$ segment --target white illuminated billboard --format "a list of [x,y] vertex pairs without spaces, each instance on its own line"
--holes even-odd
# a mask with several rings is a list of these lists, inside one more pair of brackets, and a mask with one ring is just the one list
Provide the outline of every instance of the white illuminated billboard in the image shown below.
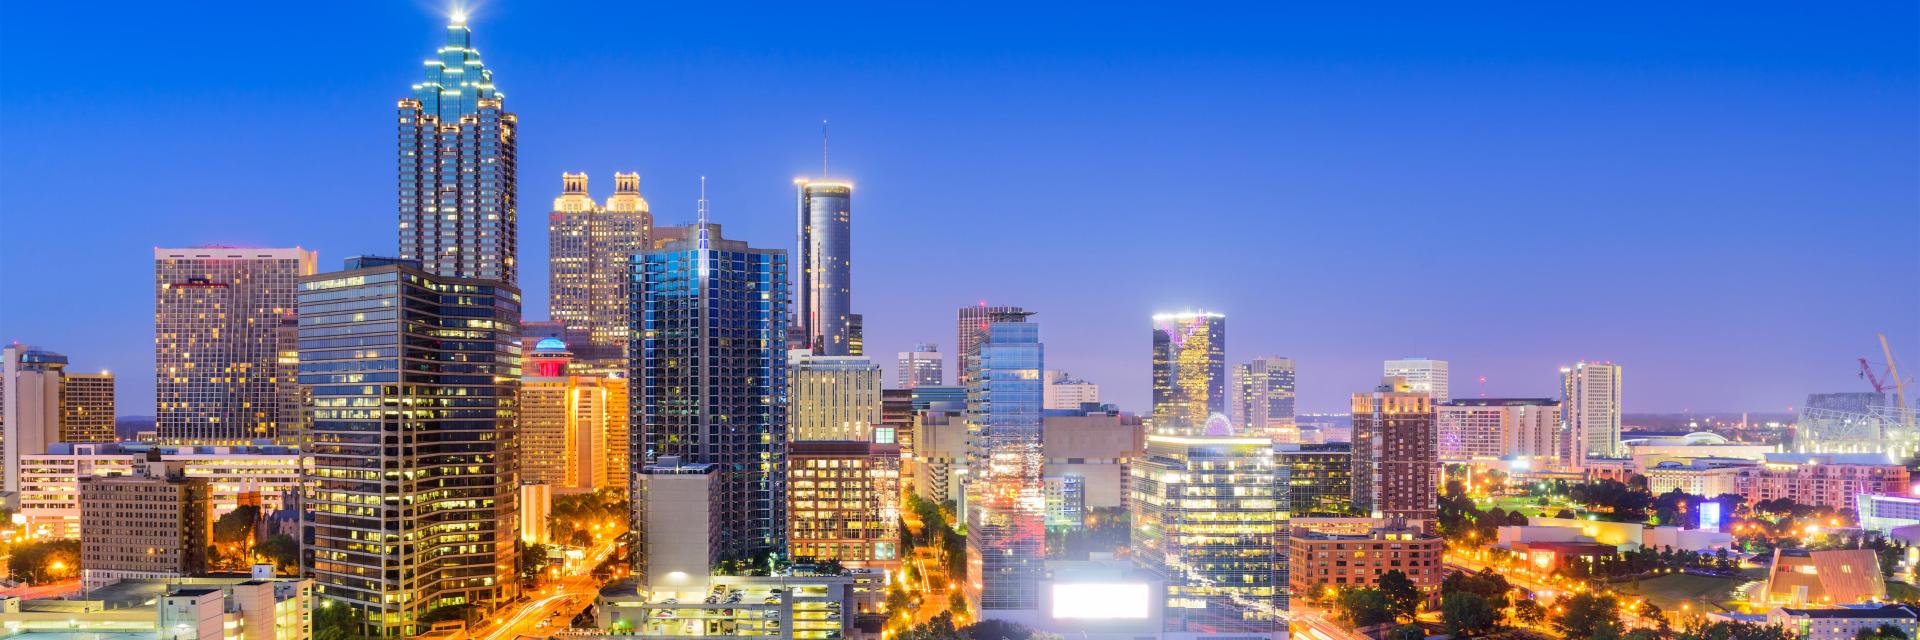
[[1149,589],[1146,583],[1079,583],[1063,584],[1057,583],[1052,586],[1052,619],[1146,619],[1149,614]]

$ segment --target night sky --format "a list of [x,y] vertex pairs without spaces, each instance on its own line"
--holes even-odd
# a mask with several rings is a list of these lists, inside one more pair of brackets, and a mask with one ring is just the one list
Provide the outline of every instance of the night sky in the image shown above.
[[[1416,3],[1307,8],[1179,3],[778,4],[489,2],[474,8],[475,43],[518,118],[522,267],[530,319],[546,317],[546,215],[563,171],[588,171],[597,199],[611,191],[614,171],[639,171],[658,225],[690,222],[701,175],[728,236],[793,249],[793,177],[820,172],[820,120],[832,120],[832,174],[854,181],[854,309],[866,315],[868,349],[891,370],[894,353],[926,339],[952,350],[955,307],[984,301],[1038,310],[1049,365],[1102,384],[1106,399],[1134,412],[1148,411],[1150,314],[1196,307],[1227,313],[1230,360],[1270,353],[1297,358],[1302,411],[1344,411],[1347,394],[1372,388],[1385,358],[1420,356],[1450,359],[1456,395],[1520,396],[1556,396],[1556,368],[1582,358],[1623,363],[1627,412],[1786,410],[1812,392],[1867,390],[1854,359],[1881,360],[1875,333],[1885,331],[1914,374],[1920,372],[1920,12],[1916,3],[1614,3],[1587,5]],[[121,414],[152,414],[152,247],[209,244],[309,247],[333,270],[349,255],[395,253],[393,110],[441,40],[447,7],[421,2],[195,3],[35,2],[0,2],[0,337],[66,352],[78,369],[118,372]]]

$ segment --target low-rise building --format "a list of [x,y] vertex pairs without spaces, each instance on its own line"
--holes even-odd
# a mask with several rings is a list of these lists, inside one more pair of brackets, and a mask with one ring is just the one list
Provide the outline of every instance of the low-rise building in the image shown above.
[[1781,607],[1768,612],[1767,623],[1784,627],[1803,640],[1853,640],[1861,629],[1878,629],[1885,625],[1899,629],[1908,638],[1920,636],[1920,611],[1906,604],[1867,604],[1840,607],[1807,609]]
[[604,587],[595,603],[597,626],[611,635],[651,637],[760,638],[786,638],[813,640],[837,640],[853,636],[853,579],[846,576],[701,576],[679,586],[649,585],[635,579]]
[[28,537],[47,539],[79,539],[81,535],[78,489],[82,477],[124,476],[131,474],[153,456],[163,462],[178,463],[185,477],[206,479],[213,519],[258,500],[264,511],[273,512],[285,508],[284,497],[296,494],[299,487],[300,455],[297,448],[282,446],[166,446],[143,443],[57,443],[48,446],[48,453],[21,457],[20,510]]
[[82,526],[85,533],[81,538],[82,588],[91,591],[126,579],[178,578],[206,571],[211,529],[207,479],[186,477],[178,463],[150,462],[136,475],[87,477],[80,480],[79,499]]
[[1891,535],[1894,529],[1920,524],[1920,498],[1903,495],[1861,494],[1856,496],[1859,524],[1862,529],[1873,531],[1886,535]]
[[1738,492],[1751,503],[1788,497],[1798,504],[1828,507],[1835,509],[1857,509],[1856,496],[1860,494],[1905,494],[1909,492],[1910,475],[1906,467],[1884,454],[1810,454],[1781,453],[1766,455],[1764,465],[1742,469],[1737,479]]
[[1647,476],[1650,492],[1654,495],[1661,495],[1673,490],[1679,490],[1690,495],[1712,497],[1730,493],[1739,493],[1740,488],[1738,479],[1743,469],[1758,465],[1754,461],[1738,458],[1696,458],[1676,460],[1661,460],[1642,468],[1642,475]]
[[1444,540],[1409,523],[1371,518],[1294,518],[1289,542],[1290,590],[1297,597],[1322,594],[1331,589],[1374,586],[1381,575],[1389,571],[1400,571],[1426,592],[1437,590],[1442,578],[1442,554],[1445,548]]
[[1851,549],[1810,551],[1802,549],[1776,549],[1761,594],[1765,604],[1791,606],[1855,604],[1886,598],[1886,588],[1876,551],[1869,549]]
[[73,599],[23,600],[17,596],[0,599],[0,634],[11,640],[94,638],[158,638],[162,640],[304,640],[312,636],[312,580],[272,577],[272,567],[258,567],[253,578],[219,578],[195,577],[158,580],[126,580]]

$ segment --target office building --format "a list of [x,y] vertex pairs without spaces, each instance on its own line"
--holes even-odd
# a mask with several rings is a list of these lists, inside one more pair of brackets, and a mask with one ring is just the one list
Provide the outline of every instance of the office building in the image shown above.
[[1435,403],[1450,401],[1448,361],[1420,358],[1408,358],[1384,361],[1384,376],[1403,378],[1411,391],[1430,395]]
[[1296,517],[1309,516],[1342,516],[1359,515],[1353,508],[1352,477],[1353,469],[1351,444],[1344,442],[1315,444],[1275,444],[1274,454],[1277,472],[1286,487],[1287,511]]
[[948,502],[959,505],[964,503],[965,476],[969,463],[968,459],[971,449],[966,422],[962,417],[944,412],[926,412],[917,416],[914,427],[915,455],[913,462],[913,492],[922,498],[938,504]]
[[900,455],[898,445],[858,441],[795,441],[788,445],[787,530],[790,557],[797,562],[830,560],[854,568],[897,568],[900,564]]
[[461,18],[447,26],[447,42],[425,66],[425,81],[413,85],[411,97],[398,101],[397,147],[399,259],[418,261],[425,273],[439,277],[496,281],[517,289],[517,118],[503,109],[504,94],[498,91],[472,42],[472,32]]
[[303,567],[329,606],[348,606],[365,615],[379,636],[411,636],[422,632],[419,615],[443,605],[469,605],[485,613],[517,597],[516,558],[518,473],[516,407],[521,369],[518,324],[521,303],[517,289],[498,281],[436,276],[409,259],[353,258],[343,270],[302,279],[299,296],[300,380],[312,403],[310,431],[302,453],[307,454]]
[[1870,494],[1863,494],[1856,497],[1860,528],[1888,536],[1892,535],[1893,529],[1920,524],[1920,498],[1899,494],[1890,495]]
[[1146,429],[1142,417],[1113,410],[1083,409],[1071,411],[1048,411],[1042,420],[1043,452],[1045,459],[1044,475],[1064,487],[1066,477],[1075,479],[1071,484],[1079,488],[1080,501],[1086,509],[1125,509],[1130,491],[1132,465],[1144,454]]
[[882,389],[881,394],[881,418],[873,439],[876,442],[891,442],[898,445],[900,456],[900,481],[902,490],[911,490],[914,485],[914,421],[916,415],[912,407],[913,389]]
[[641,465],[670,455],[689,464],[710,464],[718,468],[723,528],[718,551],[724,558],[744,558],[757,551],[784,550],[785,448],[787,437],[787,258],[783,250],[752,248],[742,241],[725,239],[719,225],[706,224],[706,201],[701,199],[699,225],[656,229],[656,248],[636,259],[633,290],[635,328],[631,379],[639,386],[632,394],[639,433],[632,464]]
[[1286,562],[1284,540],[1288,517],[1281,504],[1271,441],[1264,437],[1238,437],[1230,434],[1231,429],[1217,429],[1205,435],[1148,435],[1145,456],[1133,466],[1132,556],[1165,583],[1165,631],[1172,633],[1243,634],[1258,637],[1285,632],[1284,607]]
[[1439,465],[1435,414],[1431,394],[1411,390],[1403,380],[1389,376],[1374,392],[1354,394],[1352,398],[1353,437],[1352,446],[1352,469],[1353,507],[1359,512],[1381,518],[1427,521],[1436,518]]
[[300,450],[283,446],[180,446],[132,442],[124,443],[55,443],[45,453],[21,458],[19,515],[24,521],[25,537],[37,539],[77,539],[83,536],[78,490],[81,478],[138,475],[151,459],[177,466],[186,477],[207,480],[211,516],[216,519],[244,504],[259,505],[267,514],[286,508],[284,497],[300,488]]
[[156,432],[161,441],[176,444],[243,444],[262,439],[276,439],[286,444],[295,441],[301,420],[299,388],[294,377],[294,315],[296,286],[300,278],[314,274],[316,253],[300,249],[253,249],[202,247],[179,249],[154,249],[155,281]]
[[601,205],[588,194],[588,176],[583,173],[567,173],[563,175],[563,193],[555,199],[549,222],[551,317],[565,328],[561,339],[570,346],[582,374],[599,375],[625,371],[629,338],[628,307],[631,257],[648,251],[652,220],[646,200],[640,194],[638,173],[615,173],[615,192]]
[[135,475],[86,477],[80,479],[78,493],[82,527],[86,534],[81,537],[82,588],[92,590],[126,579],[147,579],[189,576],[206,571],[211,532],[208,480],[187,477],[179,464],[156,462],[141,465]]
[[631,506],[634,513],[632,527],[634,539],[631,561],[634,577],[643,584],[664,584],[685,583],[693,578],[714,572],[726,555],[728,525],[722,520],[731,509],[724,503],[727,493],[718,465],[687,462],[676,456],[659,456],[654,463],[646,465],[634,473]]
[[1288,553],[1291,563],[1288,577],[1291,593],[1323,595],[1330,590],[1375,587],[1381,576],[1390,571],[1400,571],[1424,592],[1431,593],[1438,589],[1443,577],[1444,539],[1401,521],[1366,518],[1294,518],[1288,542]]
[[1099,404],[1100,400],[1098,384],[1075,378],[1067,372],[1056,370],[1047,370],[1043,375],[1046,383],[1043,393],[1043,408],[1047,410],[1078,410],[1088,404]]
[[1220,314],[1201,311],[1158,315],[1153,316],[1152,426],[1156,433],[1198,435],[1212,415],[1226,415],[1225,318]]
[[968,354],[975,353],[976,343],[992,318],[997,314],[1018,313],[1025,311],[1019,307],[1011,306],[987,306],[983,301],[976,306],[960,307],[957,313],[957,322],[955,360],[956,373],[954,385],[965,389],[970,383],[969,364],[966,360]]
[[944,384],[944,361],[935,343],[917,343],[912,351],[899,352],[897,361],[898,389],[912,389],[922,386],[938,386]]
[[583,493],[614,486],[624,486],[627,467],[610,464],[609,457],[626,458],[629,400],[628,380],[623,377],[574,374],[569,346],[556,338],[541,339],[530,355],[532,375],[521,378],[519,420],[521,481],[544,483],[559,493]]
[[1539,458],[1549,461],[1555,456],[1555,439],[1560,411],[1559,402],[1551,399],[1516,398],[1476,398],[1437,402],[1435,406],[1440,458],[1446,461],[1486,461],[1502,459]]
[[1030,312],[1016,311],[991,314],[964,357],[968,367],[967,430],[969,445],[965,507],[970,581],[965,589],[970,609],[985,619],[1026,616],[1039,607],[1038,583],[1044,563],[1044,516],[1042,426],[1042,379],[1044,356],[1038,325],[1029,321]]
[[797,312],[794,321],[801,330],[812,353],[827,356],[859,355],[851,349],[856,333],[850,326],[853,321],[850,300],[850,202],[852,185],[848,183],[797,179],[795,183],[797,188],[798,246],[793,265],[796,281]]
[[882,371],[879,365],[861,356],[817,356],[797,351],[789,355],[790,371],[789,414],[790,420],[787,432],[789,441],[839,441],[874,442],[874,429],[880,424],[882,415]]
[[1575,466],[1586,466],[1588,458],[1618,458],[1624,455],[1621,439],[1622,414],[1621,391],[1621,366],[1613,364],[1582,361],[1573,366],[1561,368],[1562,386],[1561,423],[1564,459]]
[[116,418],[115,377],[109,372],[87,373],[65,371],[61,381],[61,405],[60,442],[114,442],[117,438],[115,428]]
[[1251,436],[1264,435],[1276,443],[1299,443],[1299,435],[1295,414],[1295,365],[1293,359],[1276,356],[1263,356],[1236,366],[1234,372],[1234,390],[1230,406],[1232,419],[1241,433]]

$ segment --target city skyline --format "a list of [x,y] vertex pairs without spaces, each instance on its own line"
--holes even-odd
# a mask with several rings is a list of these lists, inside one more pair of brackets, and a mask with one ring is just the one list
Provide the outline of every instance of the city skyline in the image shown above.
[[[1887,332],[1897,356],[1920,359],[1913,272],[1886,267],[1912,252],[1914,63],[1878,49],[1912,43],[1911,34],[1781,45],[1828,50],[1822,56],[1731,51],[1775,33],[1858,27],[1898,18],[1822,14],[1814,25],[1789,26],[1783,8],[1741,23],[1724,48],[1644,45],[1609,59],[1591,38],[1575,38],[1569,48],[1524,39],[1485,45],[1541,54],[1545,61],[1493,71],[1616,77],[1623,66],[1660,63],[1617,81],[1616,94],[1547,84],[1517,107],[1666,98],[1613,116],[1598,107],[1564,117],[1596,130],[1527,148],[1554,120],[1472,120],[1469,107],[1504,93],[1480,75],[1476,56],[1454,52],[1414,78],[1416,96],[1457,100],[1406,124],[1385,104],[1348,119],[1326,114],[1365,93],[1320,66],[1356,64],[1363,76],[1392,75],[1413,51],[1374,52],[1320,38],[1223,52],[1181,37],[1118,60],[1119,68],[1034,97],[1038,115],[1018,118],[1001,108],[939,128],[886,113],[953,96],[917,83],[892,102],[859,106],[863,97],[887,96],[871,83],[840,96],[717,109],[712,114],[653,98],[637,108],[614,97],[579,98],[563,87],[641,61],[663,84],[683,88],[771,85],[781,73],[843,63],[868,47],[904,47],[900,67],[877,61],[860,70],[887,78],[948,58],[953,68],[934,75],[1008,85],[1057,80],[1089,63],[1048,47],[1030,30],[1064,19],[1043,11],[1033,25],[978,27],[1011,37],[1002,56],[956,54],[947,40],[916,46],[868,34],[850,44],[797,49],[789,59],[751,44],[676,36],[634,52],[632,45],[555,34],[551,16],[514,2],[483,5],[474,17],[475,47],[500,71],[515,112],[542,123],[522,151],[520,202],[545,202],[566,170],[601,175],[638,168],[642,190],[663,226],[691,222],[697,174],[714,176],[715,217],[752,245],[791,250],[791,179],[817,167],[817,119],[835,122],[834,170],[861,188],[861,230],[854,251],[872,353],[900,352],[918,341],[944,341],[952,308],[983,300],[1038,311],[1053,364],[1102,385],[1104,397],[1135,413],[1146,413],[1148,377],[1137,357],[1152,313],[1207,307],[1237,320],[1229,363],[1273,352],[1298,360],[1301,412],[1339,411],[1348,392],[1369,387],[1384,359],[1420,354],[1454,363],[1453,396],[1556,396],[1558,367],[1608,359],[1634,369],[1625,412],[1783,410],[1809,393],[1864,390],[1853,358],[1877,359],[1872,333]],[[325,50],[329,72],[318,97],[308,82],[246,73],[255,62],[205,55],[216,45],[246,47],[267,34],[196,38],[198,30],[272,18],[246,12],[200,25],[190,16],[162,22],[134,6],[95,21],[34,20],[57,7],[11,8],[0,47],[14,59],[64,32],[20,23],[87,24],[148,52],[170,84],[139,84],[153,110],[152,151],[89,143],[129,125],[88,120],[100,99],[52,67],[12,64],[0,100],[11,152],[0,162],[8,234],[0,234],[0,339],[42,346],[118,374],[122,413],[151,416],[149,249],[206,244],[317,248],[320,263],[393,253],[382,106],[417,75],[445,19],[419,7],[302,7],[297,23],[365,43],[364,51]],[[1429,280],[1530,292],[1531,308],[1495,311],[1442,288],[1420,326],[1360,312],[1355,292],[1394,281],[1387,272],[1426,263]],[[989,260],[978,269],[904,267],[950,263],[961,246],[988,238],[937,222],[974,214],[1028,230],[996,250],[1071,258],[1099,278],[1030,278],[1010,260]],[[1128,74],[1180,69],[1193,75],[1149,78],[1160,88],[1252,79],[1260,86],[1101,108],[1112,112],[1052,133],[1041,131],[1089,98],[1099,102]],[[103,166],[148,166],[147,175],[116,175],[116,185],[141,196],[140,213],[74,232],[54,199],[96,192]],[[1497,160],[1449,175],[1448,135],[1409,129],[1492,128],[1496,150],[1581,157],[1528,174]],[[1191,269],[1220,271],[1269,249],[1300,276],[1258,296],[1226,279],[1193,279]],[[1069,145],[1052,163],[1115,151],[1115,130],[1137,135],[1140,149],[1068,171],[1007,162],[993,152],[1000,144]],[[544,229],[522,220],[521,263],[528,319],[546,318]],[[1089,216],[1112,211],[1098,191],[1111,180],[1162,178],[1169,194],[1127,194],[1144,204],[1098,225],[1109,241],[1086,242]],[[1607,251],[1617,263],[1617,280],[1564,285],[1550,270],[1498,270]],[[1193,262],[1139,259],[1171,255],[1155,216],[1215,215],[1209,242],[1176,251]],[[1372,247],[1288,245],[1232,237],[1285,238],[1387,228]],[[61,263],[100,289],[83,298],[33,266],[87,245],[88,260]],[[1332,185],[1255,188],[1271,177],[1331,160]],[[1230,123],[1255,127],[1143,125],[1147,120],[1217,107]],[[1017,206],[983,212],[960,189],[987,182],[1005,187]],[[615,128],[607,109],[644,113],[643,129],[689,130],[592,139]],[[1877,126],[1797,123],[1793,134],[1760,127],[1820,110]],[[1418,247],[1503,250],[1434,264],[1430,258],[1383,258]],[[302,171],[256,160],[267,149],[300,148],[312,153]],[[1251,115],[1261,98],[1291,96],[1304,104],[1269,122]],[[1730,96],[1683,90],[1662,74],[1695,72]],[[1144,28],[1140,9],[1100,17],[1118,35]],[[287,198],[282,191],[316,177],[330,184],[327,198]],[[1339,146],[1311,132],[1328,127],[1361,140],[1350,156],[1329,155]],[[312,126],[309,132],[260,125],[276,122],[259,112],[284,111]],[[1764,184],[1742,172],[1760,169],[1800,175],[1787,187]],[[1461,197],[1500,173],[1508,197]],[[1439,79],[1478,81],[1457,93],[1417,94]],[[1228,70],[1189,70],[1186,64],[1248,53]],[[1773,374],[1734,386],[1715,381],[1732,369]],[[1707,9],[1677,16],[1672,30],[1702,27]],[[1542,219],[1608,216],[1605,229]],[[1662,144],[1601,139],[1602,135],[1671,136]],[[1383,180],[1409,193],[1393,198],[1363,191]],[[926,263],[928,238],[947,243],[950,254]],[[1582,193],[1627,194],[1608,203],[1576,203]],[[540,77],[585,54],[585,70]],[[1694,129],[1641,127],[1667,116]],[[1116,44],[1095,37],[1078,43],[1103,52]],[[1510,249],[1530,237],[1554,250]],[[1495,34],[1527,17],[1476,27]],[[1265,153],[1267,145],[1294,146],[1298,156]],[[1774,312],[1835,307],[1849,314]],[[74,308],[79,315],[43,314],[46,307]],[[1240,33],[1230,25],[1207,25],[1218,33]]]

